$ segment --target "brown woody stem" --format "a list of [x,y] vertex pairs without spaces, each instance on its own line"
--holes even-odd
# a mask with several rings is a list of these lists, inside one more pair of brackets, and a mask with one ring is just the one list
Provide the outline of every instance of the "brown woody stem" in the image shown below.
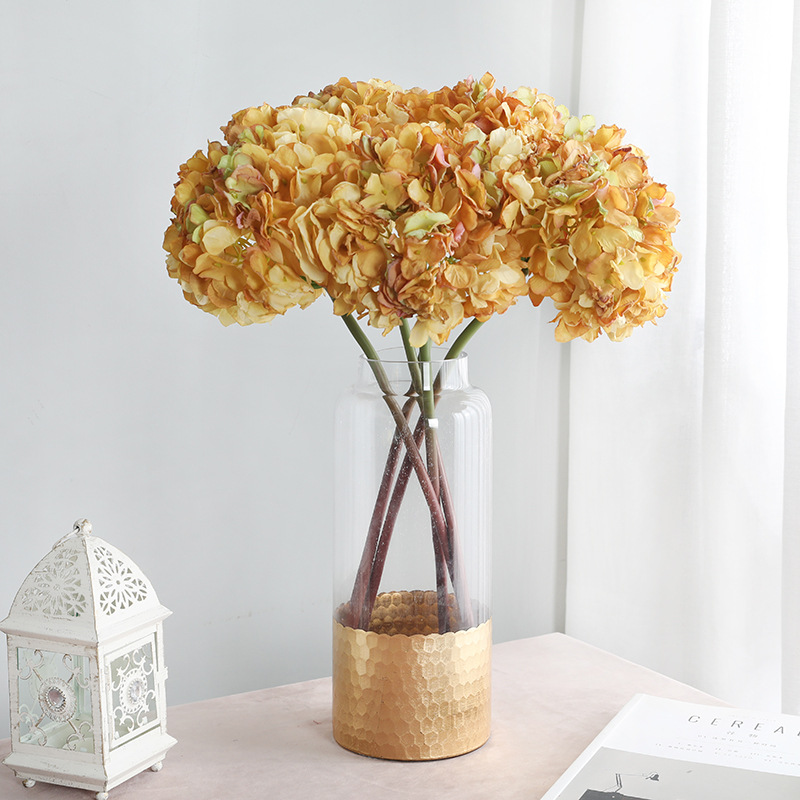
[[440,464],[440,488],[443,508],[447,527],[447,536],[450,555],[450,573],[455,596],[460,627],[466,629],[472,628],[475,624],[473,611],[468,589],[463,556],[461,549],[461,539],[459,535],[456,515],[440,449],[436,451]]
[[[408,398],[401,411],[377,353],[352,315],[344,315],[343,320],[365,354],[395,422],[395,428],[348,608],[347,625],[368,629],[394,527],[412,470],[416,473],[431,515],[437,586],[437,607],[440,634],[446,632],[448,625],[447,577],[449,573],[455,596],[458,616],[457,625],[469,628],[475,624],[469,597],[455,513],[436,432],[435,409],[441,377],[431,382],[430,344],[420,349],[420,362],[409,343],[407,322],[403,320],[403,340],[417,398]],[[473,319],[452,345],[444,359],[455,359],[483,323]],[[414,402],[419,402],[422,414],[413,434],[408,424]],[[401,442],[406,451],[395,482]],[[426,458],[424,463],[420,450],[423,432],[426,440]],[[394,490],[389,492],[394,480]]]
[[[406,454],[418,479],[426,502],[430,510],[434,533],[446,553],[447,547],[447,539],[446,526],[439,500],[438,489],[434,487],[405,414],[394,395],[392,388],[378,355],[364,332],[352,316],[348,314],[341,317],[365,354],[371,369],[383,393],[383,398],[395,422],[395,430],[405,446]],[[375,505],[383,505],[388,488],[388,483],[382,496],[380,492]],[[366,579],[360,568],[355,583],[361,586]],[[368,555],[362,554],[362,565],[370,561]],[[355,612],[351,605],[350,618],[354,617]],[[375,562],[373,558],[370,573],[374,571]],[[364,612],[358,611],[359,618],[364,618]],[[374,582],[370,579],[366,585],[371,586]],[[371,613],[372,602],[368,607]]]
[[[347,624],[353,627],[368,628],[369,618],[374,599],[367,603],[371,575],[375,561],[381,531],[390,495],[390,491],[400,456],[402,441],[398,430],[396,429],[393,436],[369,526],[367,535],[348,607],[348,617]],[[415,399],[411,398],[404,404],[403,413],[408,419],[415,403]]]

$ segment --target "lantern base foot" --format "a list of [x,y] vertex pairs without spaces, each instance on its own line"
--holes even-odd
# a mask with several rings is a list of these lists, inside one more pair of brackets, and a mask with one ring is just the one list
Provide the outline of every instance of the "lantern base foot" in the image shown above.
[[150,770],[154,772],[158,772],[162,770],[163,764],[161,761],[154,763],[150,768]]
[[67,751],[55,751],[48,760],[38,753],[23,753],[12,751],[2,762],[13,771],[25,786],[33,786],[35,782],[59,785],[88,790],[94,800],[107,800],[109,792],[130,778],[162,763],[169,749],[176,743],[174,738],[156,728],[113,750],[105,764],[84,761],[73,763]]
[[26,779],[22,781],[22,784],[24,788],[31,788],[36,785],[36,781],[32,779]]

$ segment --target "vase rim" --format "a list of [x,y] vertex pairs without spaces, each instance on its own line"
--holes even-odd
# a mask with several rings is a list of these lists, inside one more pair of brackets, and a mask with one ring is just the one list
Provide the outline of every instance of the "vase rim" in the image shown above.
[[[377,350],[378,359],[369,358],[364,354],[360,354],[359,358],[365,362],[371,362],[380,363],[384,365],[391,364],[407,364],[410,362],[403,347],[392,347]],[[465,363],[468,357],[467,352],[463,351],[456,356],[449,359],[445,358],[449,348],[443,347],[433,347],[431,350],[431,357],[430,362],[436,364],[440,364],[449,362],[454,363]]]

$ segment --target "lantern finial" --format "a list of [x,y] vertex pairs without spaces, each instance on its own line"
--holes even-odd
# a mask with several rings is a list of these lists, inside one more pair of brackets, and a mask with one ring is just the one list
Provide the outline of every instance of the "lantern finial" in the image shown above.
[[91,535],[92,531],[92,523],[87,519],[83,518],[76,521],[73,526],[73,533],[78,534],[85,536]]

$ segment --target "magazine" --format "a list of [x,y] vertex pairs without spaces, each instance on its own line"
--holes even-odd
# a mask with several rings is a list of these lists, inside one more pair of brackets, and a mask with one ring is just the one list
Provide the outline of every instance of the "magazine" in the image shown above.
[[544,796],[541,800],[800,800],[800,717],[681,702],[641,694],[635,696],[606,727]]

